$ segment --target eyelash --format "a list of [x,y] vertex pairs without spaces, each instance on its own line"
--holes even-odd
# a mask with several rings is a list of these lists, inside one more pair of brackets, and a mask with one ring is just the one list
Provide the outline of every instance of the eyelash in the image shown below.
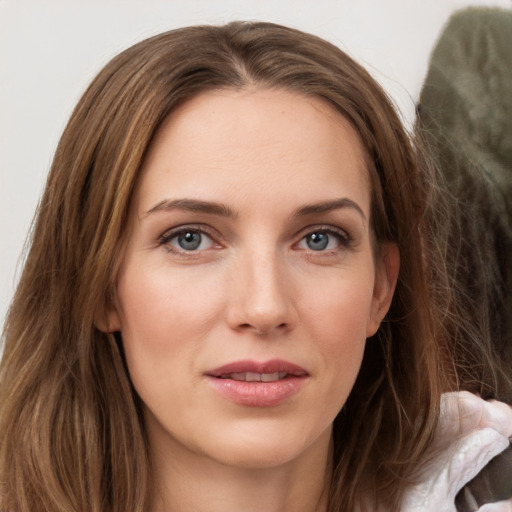
[[[208,237],[216,248],[222,248],[221,244],[216,241],[216,237],[211,230],[202,225],[187,225],[174,228],[163,233],[158,239],[158,245],[165,247],[167,251],[182,255],[193,256],[208,249],[198,250],[188,250],[175,247],[170,244],[171,241],[181,235],[185,235],[188,233],[196,233]],[[297,246],[306,240],[308,236],[316,234],[327,235],[336,239],[339,244],[336,248],[318,250],[307,248],[299,248],[317,254],[331,254],[341,249],[350,249],[353,244],[353,240],[346,231],[329,226],[310,226],[304,229],[299,233],[300,239],[293,245]]]
[[302,243],[309,236],[316,234],[325,234],[335,238],[339,244],[336,248],[320,250],[309,249],[310,253],[322,254],[332,254],[342,249],[350,249],[353,244],[353,239],[346,231],[330,226],[318,225],[320,226],[310,226],[302,230],[301,236],[298,244]]
[[158,245],[165,247],[167,251],[182,255],[191,256],[196,255],[197,253],[203,251],[181,249],[173,246],[169,243],[177,237],[189,233],[197,233],[203,236],[205,235],[212,240],[212,244],[218,247],[222,246],[217,242],[214,234],[204,226],[194,225],[186,225],[184,226],[180,226],[167,231],[158,238]]

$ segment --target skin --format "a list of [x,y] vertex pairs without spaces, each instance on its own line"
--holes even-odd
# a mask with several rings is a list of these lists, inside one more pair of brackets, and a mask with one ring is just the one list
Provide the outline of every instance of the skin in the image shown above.
[[[390,244],[382,248],[379,262],[374,261],[369,221],[370,189],[362,144],[347,120],[319,100],[279,90],[215,91],[196,97],[173,112],[160,129],[150,147],[132,203],[128,243],[121,264],[117,288],[117,303],[107,315],[106,331],[120,331],[132,381],[143,402],[156,484],[156,511],[319,511],[326,510],[329,477],[332,422],[347,398],[359,370],[366,338],[374,334],[389,307],[398,271],[398,250]],[[236,403],[214,390],[206,372],[237,360],[267,361],[278,358],[294,363],[308,372],[296,394],[274,406],[256,407]],[[201,244],[192,251],[182,248],[183,229],[201,237]],[[341,200],[341,204],[327,209],[304,207]],[[319,236],[329,244],[320,250],[311,241]]]

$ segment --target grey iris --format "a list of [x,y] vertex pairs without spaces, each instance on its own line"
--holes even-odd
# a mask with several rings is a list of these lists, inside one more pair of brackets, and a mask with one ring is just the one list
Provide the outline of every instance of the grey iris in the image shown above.
[[185,250],[193,250],[197,249],[200,245],[202,240],[201,234],[198,232],[189,231],[191,232],[186,232],[177,236],[177,241],[180,247]]
[[324,250],[327,246],[329,242],[329,238],[328,234],[324,233],[311,233],[306,237],[306,242],[309,248],[316,251]]

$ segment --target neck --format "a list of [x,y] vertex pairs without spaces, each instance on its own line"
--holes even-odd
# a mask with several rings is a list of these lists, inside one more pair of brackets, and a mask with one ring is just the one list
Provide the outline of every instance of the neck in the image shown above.
[[158,453],[152,450],[152,463],[155,479],[155,493],[156,497],[153,512],[238,512],[242,510],[246,512],[327,512],[331,472],[331,450],[330,433],[326,433],[325,439],[320,439],[307,449],[295,459],[273,467],[242,467],[229,465],[192,453],[186,448],[173,442],[172,451],[165,450],[160,443]]

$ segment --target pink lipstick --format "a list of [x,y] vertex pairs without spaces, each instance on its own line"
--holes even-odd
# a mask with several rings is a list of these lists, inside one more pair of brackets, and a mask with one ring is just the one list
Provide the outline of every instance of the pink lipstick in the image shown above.
[[268,407],[280,405],[285,402],[299,391],[308,376],[308,372],[299,366],[283,360],[275,360],[264,362],[259,362],[248,360],[233,362],[220,367],[206,373],[210,385],[222,396],[238,404],[255,407]]

